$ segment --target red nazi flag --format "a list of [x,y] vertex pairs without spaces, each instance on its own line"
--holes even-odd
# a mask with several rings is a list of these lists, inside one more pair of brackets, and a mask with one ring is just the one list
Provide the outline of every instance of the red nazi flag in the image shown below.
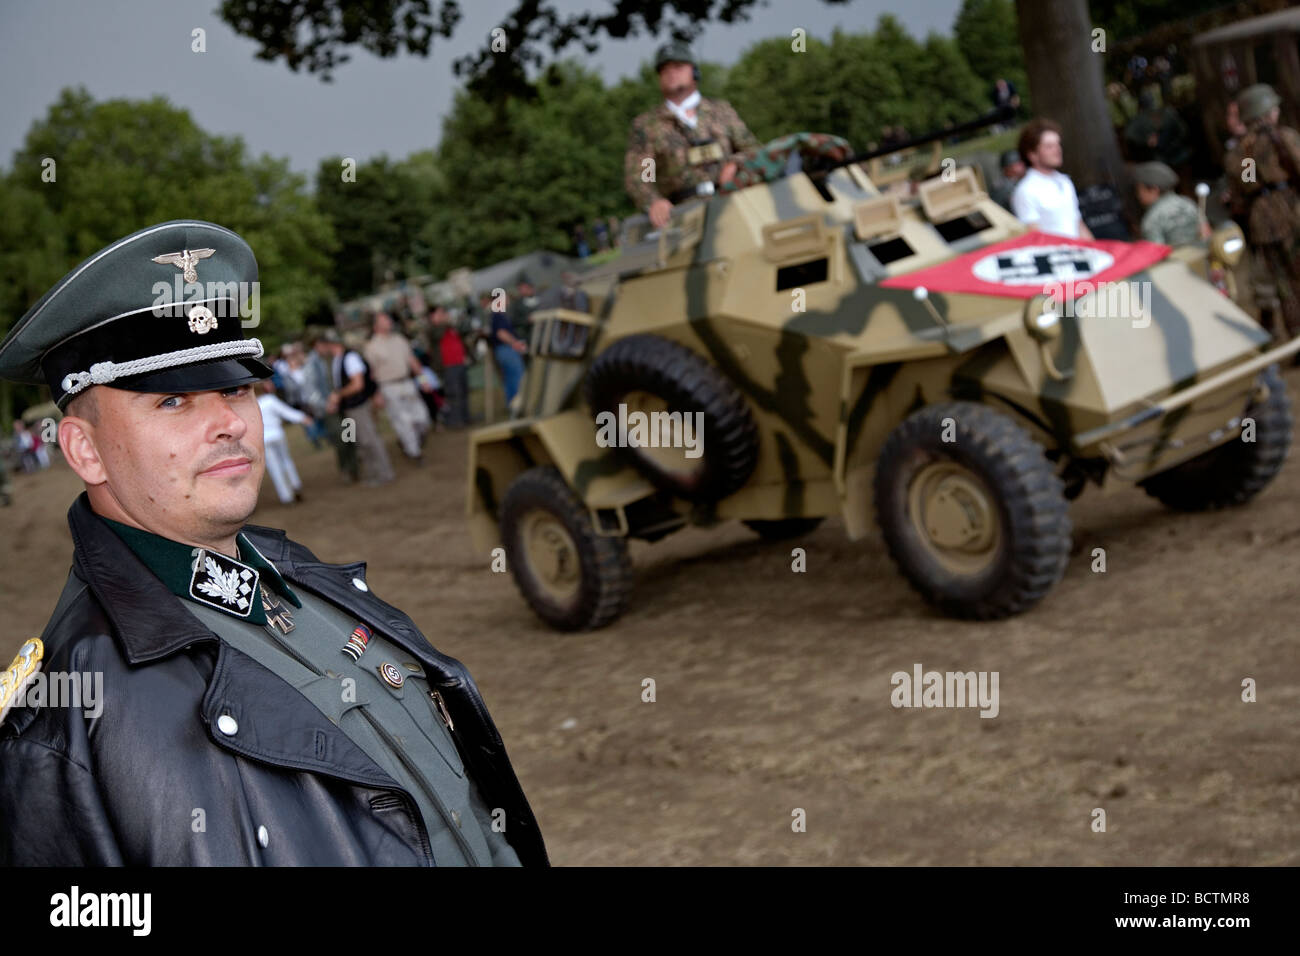
[[1084,240],[1032,231],[1026,234],[984,247],[935,266],[881,280],[879,286],[890,288],[924,288],[939,293],[967,293],[1029,299],[1036,295],[1064,291],[1068,298],[1073,284],[1085,283],[1080,292],[1107,282],[1126,278],[1147,268],[1166,257],[1171,250],[1169,246],[1146,241]]

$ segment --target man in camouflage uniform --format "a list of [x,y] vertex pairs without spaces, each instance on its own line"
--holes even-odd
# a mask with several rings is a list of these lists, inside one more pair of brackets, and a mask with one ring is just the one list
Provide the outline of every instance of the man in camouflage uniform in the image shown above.
[[1280,98],[1268,84],[1256,84],[1243,91],[1238,98],[1240,117],[1248,129],[1237,145],[1224,159],[1228,185],[1234,213],[1245,213],[1249,242],[1258,262],[1275,284],[1278,307],[1290,338],[1300,334],[1300,212],[1296,190],[1300,185],[1300,132],[1278,125]]
[[1157,162],[1139,164],[1134,171],[1138,200],[1146,210],[1141,221],[1141,234],[1143,239],[1172,246],[1193,244],[1208,236],[1208,225],[1203,226],[1196,203],[1174,191],[1178,181],[1178,175],[1166,164]]
[[658,49],[654,63],[665,100],[658,107],[637,117],[632,125],[625,161],[625,186],[636,207],[648,212],[653,227],[660,228],[668,221],[673,205],[696,195],[710,195],[716,186],[728,184],[735,175],[743,151],[757,149],[760,144],[728,102],[703,98],[698,91],[698,65],[694,54],[686,44],[670,43]]

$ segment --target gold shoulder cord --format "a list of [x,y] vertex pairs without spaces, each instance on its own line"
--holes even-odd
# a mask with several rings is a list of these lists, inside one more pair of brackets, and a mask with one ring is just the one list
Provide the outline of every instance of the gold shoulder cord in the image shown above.
[[20,700],[24,688],[39,669],[44,651],[43,641],[34,637],[25,643],[7,670],[0,674],[0,724],[4,720],[11,706]]

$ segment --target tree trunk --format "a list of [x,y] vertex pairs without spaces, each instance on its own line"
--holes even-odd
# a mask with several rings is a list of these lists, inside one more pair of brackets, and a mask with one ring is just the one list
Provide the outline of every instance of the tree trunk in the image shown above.
[[1131,203],[1129,182],[1107,107],[1103,74],[1104,52],[1094,52],[1093,28],[1086,0],[1016,0],[1019,29],[1036,116],[1055,120],[1063,129],[1064,169],[1080,189],[1097,184],[1113,186],[1127,205]]
[[[12,436],[8,429],[14,420],[13,405],[13,389],[10,381],[0,380],[0,442]],[[0,455],[5,454],[0,450]]]

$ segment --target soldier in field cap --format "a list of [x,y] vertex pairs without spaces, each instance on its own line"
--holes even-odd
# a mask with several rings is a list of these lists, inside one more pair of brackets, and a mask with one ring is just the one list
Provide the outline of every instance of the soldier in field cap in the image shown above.
[[1174,170],[1162,162],[1152,161],[1140,164],[1134,170],[1137,196],[1145,211],[1141,221],[1142,239],[1173,246],[1189,245],[1209,236],[1209,224],[1203,224],[1196,203],[1177,193],[1178,176]]
[[699,71],[697,58],[687,44],[673,41],[657,50],[654,64],[664,101],[655,109],[637,117],[633,123],[625,156],[625,188],[636,206],[647,213],[654,228],[662,227],[668,220],[674,205],[697,195],[711,195],[716,187],[729,183],[736,173],[744,151],[758,148],[760,144],[728,102],[702,97],[698,89]]
[[[70,576],[44,633],[27,641],[0,680],[0,865],[510,865],[547,863],[539,830],[474,682],[461,663],[436,651],[407,616],[372,593],[363,564],[329,565],[276,529],[246,524],[256,505],[264,468],[262,422],[252,384],[269,376],[260,340],[245,337],[240,308],[258,278],[254,253],[239,235],[212,223],[176,220],[119,239],[77,266],[23,316],[0,345],[0,378],[48,385],[64,415],[59,425],[59,447],[86,487],[68,512],[74,554]],[[55,691],[74,681],[97,692],[72,697]]]

